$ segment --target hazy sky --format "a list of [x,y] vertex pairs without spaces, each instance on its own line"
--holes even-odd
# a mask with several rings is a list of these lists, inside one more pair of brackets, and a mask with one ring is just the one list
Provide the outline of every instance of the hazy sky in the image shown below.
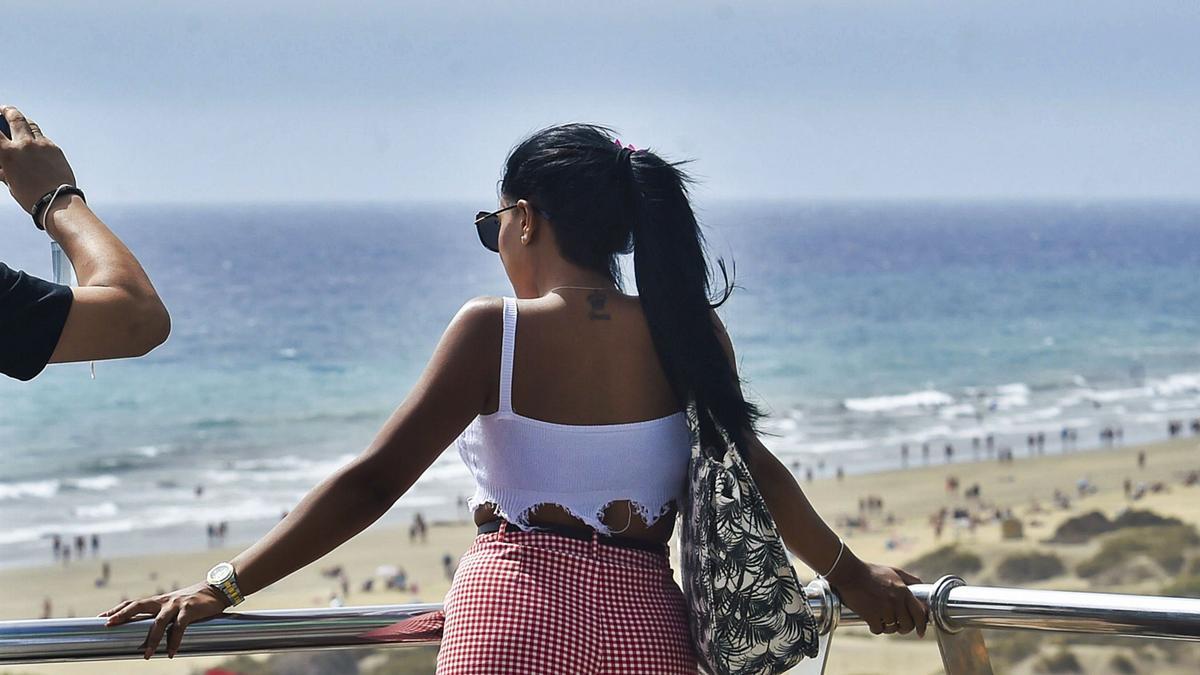
[[0,99],[20,106],[66,149],[89,196],[115,201],[492,199],[504,154],[522,135],[553,122],[588,121],[615,126],[626,141],[695,160],[703,197],[793,197],[1200,197],[1200,2],[1127,0],[894,2],[511,2],[166,2],[40,3],[32,15],[10,0],[2,3]]

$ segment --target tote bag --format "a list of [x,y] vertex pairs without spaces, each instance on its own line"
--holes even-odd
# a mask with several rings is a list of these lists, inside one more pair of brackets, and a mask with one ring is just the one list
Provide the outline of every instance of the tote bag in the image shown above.
[[818,654],[818,629],[805,594],[764,501],[737,449],[726,441],[704,443],[704,434],[694,446],[689,471],[689,493],[682,509],[681,564],[683,587],[689,608],[690,629],[700,665],[714,675],[768,675],[784,672],[806,657],[812,658]]

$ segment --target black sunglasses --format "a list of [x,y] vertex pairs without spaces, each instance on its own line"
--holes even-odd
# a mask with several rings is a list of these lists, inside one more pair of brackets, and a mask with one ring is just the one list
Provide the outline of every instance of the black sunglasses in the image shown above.
[[[474,221],[481,244],[490,251],[498,253],[499,249],[498,240],[499,240],[500,222],[499,214],[517,207],[517,203],[492,212],[482,211],[478,212]],[[534,207],[532,208],[549,221],[550,216],[540,209]]]
[[499,249],[498,243],[500,227],[499,213],[516,208],[516,203],[507,207],[491,212],[481,211],[476,214],[475,224],[481,244],[490,251],[498,253]]

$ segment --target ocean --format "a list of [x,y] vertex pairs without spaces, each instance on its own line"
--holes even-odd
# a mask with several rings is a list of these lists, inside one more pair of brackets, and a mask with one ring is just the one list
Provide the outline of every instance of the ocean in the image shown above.
[[[1029,434],[1044,433],[1047,453],[1060,453],[1063,428],[1076,431],[1079,449],[1099,446],[1101,429],[1120,427],[1124,443],[1165,438],[1167,420],[1200,418],[1200,203],[721,202],[699,205],[712,252],[735,262],[738,289],[721,312],[734,340],[750,393],[769,411],[765,441],[790,467],[819,476],[898,468],[901,444],[910,446],[910,464],[924,463],[920,446],[930,444],[931,462],[942,463],[946,444],[955,447],[954,462],[988,459],[971,441],[989,435],[1022,458]],[[96,207],[140,257],[173,315],[171,340],[144,360],[98,363],[93,381],[85,364],[52,366],[32,384],[0,379],[0,565],[49,562],[49,535],[100,534],[105,555],[204,547],[206,524],[227,520],[232,543],[257,538],[319,480],[364,448],[416,379],[450,317],[472,296],[512,294],[497,257],[479,246],[470,220],[484,204]],[[450,449],[386,517],[403,522],[419,510],[432,520],[466,518],[458,499],[471,493],[470,475]],[[0,260],[48,276],[49,245],[14,208],[0,214]]]

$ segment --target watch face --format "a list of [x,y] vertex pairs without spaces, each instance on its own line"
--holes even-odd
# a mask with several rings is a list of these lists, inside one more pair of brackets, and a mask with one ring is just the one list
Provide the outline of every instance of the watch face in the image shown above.
[[233,567],[229,562],[222,562],[213,567],[208,573],[207,578],[208,583],[218,585],[222,584],[232,578],[234,572]]

